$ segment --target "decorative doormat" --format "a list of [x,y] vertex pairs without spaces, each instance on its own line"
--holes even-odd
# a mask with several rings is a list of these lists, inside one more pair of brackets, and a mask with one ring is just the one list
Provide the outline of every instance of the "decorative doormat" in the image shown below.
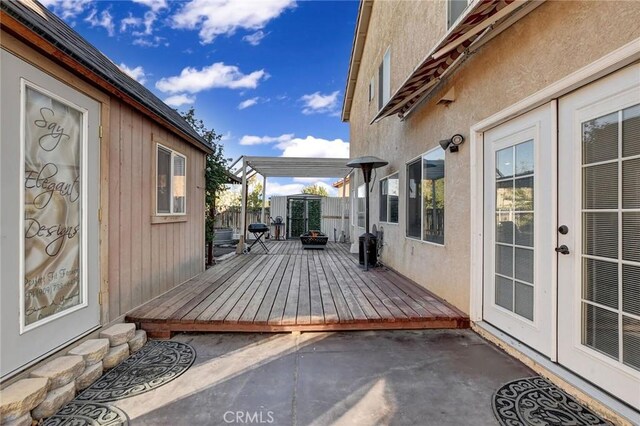
[[123,411],[118,408],[98,403],[86,402],[78,402],[74,400],[68,403],[59,410],[54,416],[47,418],[44,422],[44,426],[107,426],[128,425],[129,421],[128,417]]
[[128,425],[128,416],[118,408],[101,403],[114,401],[138,395],[155,389],[175,379],[184,373],[194,363],[196,356],[195,350],[188,344],[171,341],[148,341],[144,347],[104,375],[81,393],[72,401],[63,406],[55,415],[46,419],[43,425],[50,426],[66,425],[81,426],[103,426]]
[[196,353],[192,347],[183,343],[172,341],[149,341],[144,347],[107,373],[76,397],[76,401],[108,402],[130,397],[144,393],[159,387],[175,379],[184,373],[195,361]]
[[529,425],[611,425],[553,384],[540,376],[536,376],[512,381],[502,386],[493,396],[492,405],[494,413],[500,424],[504,426]]

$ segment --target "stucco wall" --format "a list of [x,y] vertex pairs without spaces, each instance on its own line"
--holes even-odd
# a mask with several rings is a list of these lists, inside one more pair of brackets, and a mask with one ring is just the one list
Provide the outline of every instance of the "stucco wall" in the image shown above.
[[[446,24],[446,2],[375,1],[351,110],[351,158],[372,153],[389,161],[390,165],[377,171],[379,177],[400,171],[400,221],[399,225],[383,224],[386,244],[382,256],[383,263],[406,275],[465,311],[469,312],[470,209],[469,142],[462,146],[459,153],[446,153],[445,204],[445,247],[405,238],[405,162],[437,146],[439,141],[460,132],[468,139],[470,126],[509,106],[640,36],[640,9],[635,2],[587,2],[547,1],[482,47],[463,64],[449,80],[444,82],[433,96],[403,122],[394,116],[369,125],[377,110],[377,98],[368,102],[368,85],[373,75],[377,76],[377,68],[387,47],[391,45],[391,93],[395,91],[444,33]],[[377,182],[371,198],[371,224],[378,223],[378,191]],[[448,106],[436,105],[437,100],[451,88],[455,87],[456,101]],[[360,234],[361,230],[355,229],[352,235]]]

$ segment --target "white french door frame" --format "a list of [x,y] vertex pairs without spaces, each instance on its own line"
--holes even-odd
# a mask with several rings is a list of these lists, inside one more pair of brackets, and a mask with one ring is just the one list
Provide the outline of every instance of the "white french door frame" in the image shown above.
[[[556,246],[557,220],[555,214],[557,196],[555,186],[557,174],[557,131],[555,117],[557,113],[557,101],[553,101],[489,130],[484,137],[485,155],[484,164],[495,168],[496,153],[501,150],[515,147],[528,141],[533,144],[534,173],[530,176],[534,179],[533,218],[534,226],[533,243],[528,249],[533,249],[533,281],[529,284],[533,285],[533,319],[529,320],[515,312],[515,302],[512,311],[499,306],[495,301],[496,254],[495,249],[496,244],[504,245],[496,241],[496,181],[495,174],[489,169],[484,177],[484,192],[485,243],[483,255],[484,261],[483,319],[546,355],[554,353],[556,314],[554,299],[551,308],[546,305],[547,297],[555,298],[557,292],[556,283],[556,257],[549,254]],[[554,165],[547,175],[546,168],[547,163]],[[513,179],[517,177],[514,163]],[[519,246],[513,245],[514,254]],[[515,274],[510,279],[518,281]]]
[[[627,108],[638,104],[638,66],[633,68],[622,70],[613,79],[603,79],[582,91],[578,91],[562,99],[559,108],[560,135],[565,142],[559,153],[561,160],[571,157],[561,171],[559,184],[566,195],[560,203],[560,220],[575,232],[560,237],[560,244],[566,243],[574,255],[565,257],[559,265],[558,280],[563,283],[558,295],[559,300],[565,303],[569,301],[564,310],[569,319],[558,325],[558,360],[576,373],[587,375],[589,380],[614,394],[613,389],[606,389],[611,383],[615,383],[619,397],[632,406],[637,406],[640,401],[640,388],[636,388],[639,375],[637,370],[610,356],[601,353],[583,342],[582,304],[585,298],[580,296],[583,286],[582,261],[591,257],[584,252],[583,234],[584,224],[583,217],[583,163],[582,158],[583,140],[581,134],[582,123]],[[607,261],[618,266],[621,275],[622,256],[622,195],[618,194],[618,242],[619,259],[605,257]],[[618,184],[622,186],[622,135],[619,136],[616,160],[618,168]],[[617,309],[622,312],[622,291],[619,291]],[[623,352],[623,337],[619,336],[619,352]],[[619,327],[622,332],[622,315],[618,316]],[[587,167],[597,163],[586,163]],[[594,91],[602,97],[594,96]],[[596,209],[588,211],[601,211]]]
[[[470,174],[472,183],[470,197],[471,210],[470,243],[471,250],[470,281],[470,319],[475,322],[483,321],[484,251],[484,132],[560,97],[635,62],[640,61],[640,39],[636,39],[528,97],[474,125],[470,129]],[[557,282],[554,282],[552,292],[552,323],[557,325]],[[551,361],[557,362],[557,327],[552,327],[552,340]],[[556,225],[550,230],[554,232],[554,241],[557,241]],[[557,167],[553,167],[554,179],[557,180]],[[554,194],[553,199],[556,204],[557,198]]]

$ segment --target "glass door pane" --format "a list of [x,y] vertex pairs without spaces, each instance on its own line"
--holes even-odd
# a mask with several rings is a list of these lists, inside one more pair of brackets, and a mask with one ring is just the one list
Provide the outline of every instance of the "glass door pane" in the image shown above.
[[496,233],[495,238],[495,303],[500,306],[528,320],[534,320],[534,247],[533,240],[534,204],[534,143],[532,139],[518,144],[496,151],[495,196]]
[[582,339],[583,344],[625,364],[640,370],[640,256],[640,162],[640,105],[636,105],[582,123]]

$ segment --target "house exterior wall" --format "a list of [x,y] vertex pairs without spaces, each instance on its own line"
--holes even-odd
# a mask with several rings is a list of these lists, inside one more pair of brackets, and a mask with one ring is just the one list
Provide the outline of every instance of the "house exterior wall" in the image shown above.
[[[378,67],[387,48],[391,50],[391,94],[395,92],[446,31],[446,2],[399,2],[375,1],[373,7],[369,28],[355,88],[350,118],[351,157],[374,154],[388,161],[390,165],[377,171],[378,176],[382,177],[398,171],[400,176],[399,224],[383,224],[385,244],[381,260],[388,266],[404,274],[469,313],[470,295],[470,165],[469,130],[472,125],[528,96],[640,36],[640,9],[632,2],[565,2],[547,1],[490,41],[464,62],[454,74],[440,85],[432,96],[402,122],[395,116],[370,124],[377,111],[377,93],[372,101],[368,101],[368,86],[372,77],[377,78]],[[406,238],[406,162],[438,146],[438,142],[460,132],[467,140],[458,153],[446,152],[445,169],[445,245],[440,246]],[[378,181],[371,196],[371,224],[378,224]],[[437,101],[454,86],[457,100],[448,106],[437,105]],[[363,230],[355,228],[352,235],[359,235]]]

